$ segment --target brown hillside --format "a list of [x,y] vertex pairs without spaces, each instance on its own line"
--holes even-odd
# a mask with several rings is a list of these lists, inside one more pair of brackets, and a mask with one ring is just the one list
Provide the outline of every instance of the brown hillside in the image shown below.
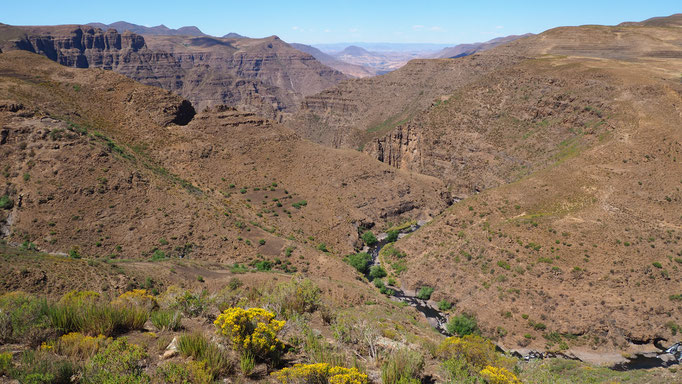
[[441,195],[441,183],[433,178],[396,170],[353,150],[331,150],[300,139],[293,132],[262,118],[228,108],[216,108],[196,115],[187,125],[191,107],[179,97],[157,88],[147,87],[109,71],[66,68],[27,52],[12,52],[0,54],[0,91],[2,128],[2,194],[8,194],[15,203],[11,210],[2,210],[4,229],[12,243],[33,242],[42,250],[65,253],[75,248],[81,254],[132,258],[149,257],[158,248],[168,256],[188,256],[224,262],[247,261],[257,254],[267,258],[281,257],[286,247],[297,247],[296,253],[315,254],[314,248],[323,243],[336,255],[351,251],[357,240],[357,227],[428,217],[444,209],[447,195]]
[[678,299],[681,287],[682,185],[682,92],[680,51],[681,30],[673,28],[587,26],[555,29],[493,50],[480,56],[523,50],[538,56],[490,73],[448,95],[446,99],[366,149],[393,165],[444,177],[453,193],[472,196],[452,207],[431,224],[396,244],[407,256],[406,271],[399,275],[404,288],[435,287],[434,298],[456,301],[457,313],[474,313],[487,336],[496,337],[505,348],[565,349],[586,358],[593,350],[629,353],[640,350],[656,350],[651,343],[660,337],[675,341],[681,310]]

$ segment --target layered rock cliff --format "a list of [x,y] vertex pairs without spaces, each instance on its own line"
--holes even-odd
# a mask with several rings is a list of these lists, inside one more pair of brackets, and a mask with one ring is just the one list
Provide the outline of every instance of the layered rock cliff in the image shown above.
[[320,92],[346,78],[343,74],[321,64],[312,57],[293,48],[275,36],[263,39],[227,39],[204,36],[143,36],[128,32],[120,33],[113,29],[105,31],[89,26],[20,27],[0,25],[0,47],[1,51],[24,50],[43,55],[65,66],[81,68],[101,68],[117,72],[148,85],[158,86],[177,93],[191,101],[198,109],[223,104],[234,106],[272,118],[280,117],[296,110],[303,97]]

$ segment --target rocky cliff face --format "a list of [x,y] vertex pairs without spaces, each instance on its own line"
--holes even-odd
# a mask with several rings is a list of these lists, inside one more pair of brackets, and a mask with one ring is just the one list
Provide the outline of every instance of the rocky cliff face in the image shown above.
[[23,38],[5,43],[6,49],[16,48],[44,55],[60,64],[79,68],[98,67],[106,69],[114,69],[124,56],[141,51],[145,46],[144,37],[127,32],[122,35],[113,30],[104,31],[86,26],[81,26],[68,29],[61,29],[52,33],[48,33],[44,30],[36,29],[37,33],[26,34]]
[[177,93],[191,101],[198,109],[225,104],[273,118],[279,118],[296,110],[303,97],[320,92],[346,78],[343,74],[319,63],[312,56],[298,51],[276,37],[261,39],[226,39],[203,36],[150,36],[146,38],[130,32],[118,33],[115,29],[104,30],[88,26],[22,27],[0,25],[0,47],[3,51],[14,50],[25,50],[43,55],[65,66],[84,68],[94,67],[115,71],[148,85],[158,86]]

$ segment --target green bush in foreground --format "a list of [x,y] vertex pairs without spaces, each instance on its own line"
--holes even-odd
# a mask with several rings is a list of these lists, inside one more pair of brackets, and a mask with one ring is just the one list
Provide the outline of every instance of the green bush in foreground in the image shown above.
[[11,368],[9,373],[12,378],[17,379],[20,383],[35,384],[49,383],[52,384],[68,384],[72,382],[71,377],[75,375],[78,369],[72,362],[67,359],[48,352],[43,351],[26,350],[22,354],[18,368]]
[[83,377],[83,383],[100,384],[98,383],[124,384],[150,383],[150,378],[144,371],[148,354],[139,346],[128,343],[127,338],[119,338],[111,343],[103,350],[97,353],[86,365]]
[[50,322],[48,316],[49,310],[49,306],[46,300],[21,292],[12,292],[0,296],[0,343],[13,342],[29,342],[29,344],[38,345],[43,341],[41,335],[46,336],[49,332]]

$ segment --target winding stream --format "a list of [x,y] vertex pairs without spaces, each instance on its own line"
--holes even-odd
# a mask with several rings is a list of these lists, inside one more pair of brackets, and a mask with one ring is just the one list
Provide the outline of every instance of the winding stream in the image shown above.
[[[445,327],[447,322],[447,316],[440,311],[426,300],[423,300],[416,297],[416,293],[412,294],[398,287],[386,285],[395,292],[391,297],[394,300],[406,303],[416,309],[425,316],[430,325],[444,335],[449,335]],[[380,265],[379,255],[382,248],[389,243],[387,233],[382,233],[377,236],[378,243],[362,250],[370,254],[372,258],[370,266]],[[426,223],[421,221],[399,232],[399,239],[415,231]]]
[[[682,343],[676,343],[665,351],[657,352],[639,353],[627,358],[621,362],[613,364],[610,368],[621,371],[640,369],[646,369],[658,367],[666,367],[682,362]],[[386,285],[395,292],[391,297],[392,300],[403,302],[413,307],[425,316],[430,325],[442,334],[447,336],[451,335],[446,331],[447,316],[427,300],[417,298],[416,293],[396,287]],[[542,352],[531,350],[524,354],[511,350],[511,354],[527,361],[536,359],[555,358],[562,358],[583,361],[569,352],[565,354],[563,353]],[[382,248],[388,244],[388,233],[382,233],[377,236],[378,242],[371,246],[366,246],[362,251],[371,254],[370,266],[380,265],[379,255]],[[425,221],[421,221],[399,232],[399,239],[415,231],[425,224]],[[498,346],[499,350],[505,351]],[[367,278],[369,273],[368,269]]]

